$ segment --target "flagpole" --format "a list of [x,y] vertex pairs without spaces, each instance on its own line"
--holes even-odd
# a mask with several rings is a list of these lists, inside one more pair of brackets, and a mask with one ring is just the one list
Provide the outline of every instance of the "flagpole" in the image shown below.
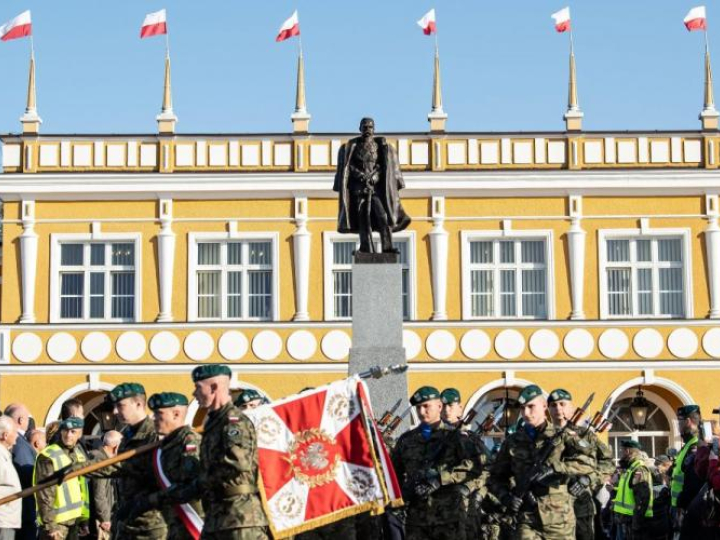
[[166,39],[166,56],[168,59],[170,55],[169,36],[169,31],[166,29],[165,35]]
[[32,59],[34,60],[34,43],[32,34],[28,37],[30,37],[31,58]]

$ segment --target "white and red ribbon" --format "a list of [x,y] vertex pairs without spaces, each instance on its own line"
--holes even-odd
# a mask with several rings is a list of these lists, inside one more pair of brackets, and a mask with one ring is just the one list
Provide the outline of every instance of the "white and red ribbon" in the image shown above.
[[[188,532],[195,540],[199,540],[203,528],[204,522],[191,505],[185,503],[174,505],[174,509],[185,526]],[[153,465],[157,480],[163,490],[168,489],[171,483],[164,472],[161,459],[162,453],[162,449],[158,448],[154,451],[153,458]]]

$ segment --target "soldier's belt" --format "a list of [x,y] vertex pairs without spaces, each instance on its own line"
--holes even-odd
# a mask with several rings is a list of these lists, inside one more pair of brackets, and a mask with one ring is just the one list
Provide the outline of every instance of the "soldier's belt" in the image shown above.
[[235,486],[229,486],[218,491],[219,494],[225,497],[229,497],[237,495],[242,495],[255,494],[259,492],[256,486],[246,485],[237,485]]

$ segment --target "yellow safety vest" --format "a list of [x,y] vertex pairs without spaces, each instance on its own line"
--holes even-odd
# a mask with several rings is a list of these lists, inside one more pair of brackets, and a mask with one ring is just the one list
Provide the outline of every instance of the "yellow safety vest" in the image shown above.
[[678,498],[683,489],[684,481],[684,473],[682,469],[683,463],[689,450],[697,444],[699,439],[695,436],[685,444],[677,456],[675,464],[673,469],[671,483],[671,503],[672,507],[677,507]]
[[[82,477],[76,477],[65,481],[55,488],[55,497],[53,505],[55,512],[55,522],[60,524],[72,521],[78,518],[89,519],[89,498],[86,478]],[[51,444],[38,454],[51,460],[54,472],[57,472],[72,464],[64,449],[57,444]],[[72,450],[75,454],[78,463],[84,463],[86,459],[83,452],[77,448]],[[33,485],[36,485],[36,478],[37,460],[33,473]],[[37,516],[37,525],[43,525],[39,510]]]
[[[614,512],[623,515],[631,516],[634,514],[635,504],[634,494],[632,490],[631,481],[635,472],[643,463],[639,460],[635,460],[620,478],[613,507]],[[653,517],[653,512],[654,494],[652,488],[652,478],[649,479],[650,499],[648,507],[645,513],[645,517]]]

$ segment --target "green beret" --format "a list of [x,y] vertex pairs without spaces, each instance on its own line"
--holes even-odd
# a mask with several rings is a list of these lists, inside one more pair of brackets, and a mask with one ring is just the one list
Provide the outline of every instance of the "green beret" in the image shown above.
[[677,416],[680,418],[687,418],[691,414],[696,412],[700,415],[700,410],[699,406],[695,404],[688,405],[682,406],[677,409]]
[[517,403],[522,406],[528,403],[537,397],[544,395],[540,387],[536,385],[528,385],[521,391],[517,400]]
[[547,401],[550,403],[563,400],[572,401],[572,396],[567,390],[559,388],[559,389],[554,390],[550,393]]
[[241,406],[247,404],[252,401],[257,400],[261,400],[264,398],[260,393],[253,389],[244,389],[240,395],[236,398],[235,403],[236,406]]
[[122,383],[116,386],[113,390],[108,393],[108,398],[111,403],[116,403],[124,399],[141,395],[146,395],[144,387],[138,383]]
[[460,393],[457,389],[453,388],[446,388],[441,393],[441,399],[444,404],[459,403],[461,402],[461,397]]
[[620,443],[622,447],[627,448],[640,449],[641,447],[640,443],[638,441],[630,440],[624,440]]
[[148,399],[148,407],[154,411],[158,409],[179,406],[188,406],[188,400],[185,395],[173,392],[163,392],[154,394]]
[[84,425],[84,419],[77,417],[70,417],[60,422],[59,426],[59,430],[83,429]]
[[440,399],[441,395],[438,389],[430,386],[424,386],[420,388],[411,396],[410,401],[411,405],[416,406],[428,401],[435,399]]
[[218,376],[224,376],[231,377],[232,373],[228,366],[221,364],[207,364],[196,367],[192,372],[192,378],[193,382],[196,382],[211,378]]

